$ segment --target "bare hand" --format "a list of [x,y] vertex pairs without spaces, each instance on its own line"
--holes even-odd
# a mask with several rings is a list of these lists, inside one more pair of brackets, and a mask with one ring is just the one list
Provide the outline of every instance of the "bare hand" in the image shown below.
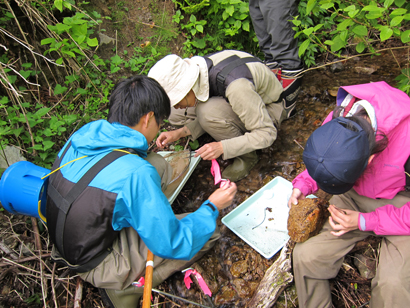
[[356,211],[345,209],[340,209],[333,205],[329,205],[328,209],[331,215],[329,218],[329,222],[334,231],[330,233],[336,236],[340,236],[348,232],[353,230],[358,229],[358,218],[360,213]]
[[292,192],[292,194],[289,200],[288,201],[288,207],[290,208],[293,206],[291,205],[296,205],[298,204],[298,200],[304,200],[305,198],[305,197],[300,190],[301,189],[295,188],[294,188]]
[[221,210],[231,205],[233,199],[237,191],[237,187],[235,183],[231,182],[229,185],[225,185],[221,188],[218,188],[208,199],[219,209],[217,210]]
[[171,142],[177,141],[180,137],[179,130],[174,130],[176,131],[171,131],[163,132],[159,135],[156,141],[156,146],[157,144],[158,148],[162,148],[168,144],[173,143]]
[[223,154],[223,147],[221,142],[214,142],[206,144],[197,150],[194,152],[196,152],[195,157],[199,156],[204,160],[209,160],[216,159],[221,155]]

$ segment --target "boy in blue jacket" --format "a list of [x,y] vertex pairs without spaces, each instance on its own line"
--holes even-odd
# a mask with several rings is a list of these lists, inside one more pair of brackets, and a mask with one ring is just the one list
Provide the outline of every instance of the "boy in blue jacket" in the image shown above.
[[50,184],[60,196],[66,196],[71,189],[97,161],[113,151],[121,151],[130,153],[120,157],[102,169],[92,180],[82,193],[74,201],[66,214],[64,229],[58,237],[59,218],[63,206],[49,197],[47,203],[47,217],[50,237],[54,244],[52,258],[65,263],[78,272],[81,277],[100,289],[103,296],[112,307],[135,307],[144,289],[130,285],[144,275],[147,251],[151,250],[155,256],[154,263],[153,286],[158,285],[175,272],[187,267],[211,248],[219,236],[216,220],[220,210],[230,205],[236,192],[236,184],[217,189],[193,214],[175,215],[163,192],[172,173],[168,164],[155,153],[147,154],[148,144],[152,142],[159,130],[159,124],[170,114],[170,102],[166,93],[155,80],[145,76],[139,75],[121,81],[115,87],[110,98],[108,119],[95,121],[85,125],[70,138],[59,154],[53,169],[61,168],[50,177]]

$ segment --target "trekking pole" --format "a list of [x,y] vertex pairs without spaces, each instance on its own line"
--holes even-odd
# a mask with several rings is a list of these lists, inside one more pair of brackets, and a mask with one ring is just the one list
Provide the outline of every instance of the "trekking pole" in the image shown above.
[[152,287],[153,271],[154,261],[153,263],[154,256],[153,254],[149,249],[147,255],[146,269],[145,276],[145,280],[143,296],[143,304],[142,308],[149,308],[151,304],[151,291]]

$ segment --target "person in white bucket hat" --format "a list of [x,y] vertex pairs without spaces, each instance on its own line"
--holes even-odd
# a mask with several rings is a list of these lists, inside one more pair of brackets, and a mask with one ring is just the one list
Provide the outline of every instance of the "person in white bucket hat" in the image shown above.
[[165,90],[170,99],[172,110],[169,119],[171,124],[182,127],[176,130],[161,133],[157,139],[156,144],[160,148],[183,137],[190,136],[195,140],[206,132],[214,138],[216,142],[207,143],[196,151],[196,156],[200,155],[202,159],[209,160],[215,159],[222,155],[224,160],[234,158],[233,163],[223,170],[222,177],[233,181],[237,181],[247,176],[258,161],[256,150],[268,147],[276,140],[277,131],[282,121],[290,117],[295,107],[287,108],[286,103],[282,96],[283,88],[273,72],[257,58],[245,52],[230,50],[226,50],[206,56],[196,56],[184,59],[176,55],[168,55],[156,63],[149,72],[148,76],[157,80]]

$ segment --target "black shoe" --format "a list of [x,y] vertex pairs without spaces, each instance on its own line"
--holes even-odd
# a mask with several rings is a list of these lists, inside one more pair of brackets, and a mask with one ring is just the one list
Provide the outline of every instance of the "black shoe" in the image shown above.
[[299,94],[301,86],[303,74],[303,69],[298,70],[282,70],[281,81],[283,89],[283,94],[282,92],[281,98],[284,102],[284,106],[286,113],[286,118],[288,119],[296,114],[295,110],[296,100]]
[[101,288],[98,288],[99,293],[104,304],[104,306],[111,308],[115,308],[115,307],[109,297],[105,289]]

